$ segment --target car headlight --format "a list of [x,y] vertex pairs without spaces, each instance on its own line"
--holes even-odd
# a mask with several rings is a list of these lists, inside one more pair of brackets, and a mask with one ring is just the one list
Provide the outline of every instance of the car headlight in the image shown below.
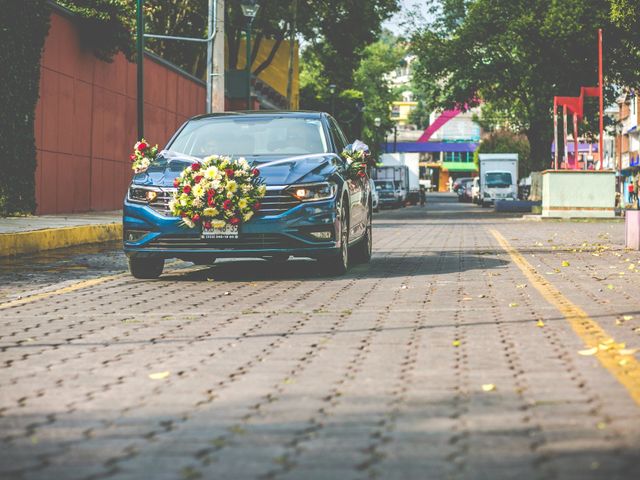
[[129,201],[136,203],[150,203],[156,200],[160,191],[159,189],[152,187],[142,187],[133,185],[129,188],[127,197]]
[[309,201],[314,201],[325,200],[334,198],[337,191],[337,184],[326,182],[320,182],[320,183],[293,185],[287,188],[285,191],[297,199],[304,202]]

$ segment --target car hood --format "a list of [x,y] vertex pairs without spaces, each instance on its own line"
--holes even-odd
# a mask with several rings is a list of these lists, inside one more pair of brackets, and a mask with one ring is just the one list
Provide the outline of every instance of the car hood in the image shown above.
[[[269,156],[247,157],[247,161],[260,171],[260,175],[267,185],[286,185],[313,182],[326,180],[331,174],[335,172],[342,160],[336,155],[332,153],[318,154],[287,156]],[[169,151],[162,151],[146,172],[134,175],[132,183],[138,185],[165,187],[173,187],[174,179],[187,167],[196,162],[200,163],[204,160],[200,158]]]

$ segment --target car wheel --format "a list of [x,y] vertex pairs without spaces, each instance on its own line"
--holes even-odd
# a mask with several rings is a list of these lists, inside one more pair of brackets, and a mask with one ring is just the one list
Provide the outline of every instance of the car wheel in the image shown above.
[[372,254],[372,216],[371,211],[369,211],[366,229],[365,233],[363,237],[352,249],[352,258],[354,262],[359,263],[367,263],[370,261]]
[[326,259],[326,262],[320,262],[325,263],[327,272],[333,275],[342,275],[348,270],[349,262],[349,231],[348,212],[345,205],[347,200],[343,199],[340,211],[340,227],[341,245],[338,253]]
[[164,266],[164,258],[152,257],[141,258],[129,257],[128,262],[129,270],[132,276],[139,279],[156,279],[162,274]]

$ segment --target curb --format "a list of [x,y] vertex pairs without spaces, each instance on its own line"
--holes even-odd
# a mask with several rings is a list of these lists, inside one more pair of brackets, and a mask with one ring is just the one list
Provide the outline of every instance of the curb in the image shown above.
[[23,232],[0,234],[0,257],[28,253],[93,243],[100,243],[122,239],[122,223],[110,223],[46,229]]

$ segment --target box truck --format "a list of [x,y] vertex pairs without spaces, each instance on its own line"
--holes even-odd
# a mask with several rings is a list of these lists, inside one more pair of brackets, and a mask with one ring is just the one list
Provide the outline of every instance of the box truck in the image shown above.
[[372,169],[372,177],[379,195],[380,206],[402,206],[406,203],[408,188],[408,175],[406,166],[378,166]]
[[479,154],[480,186],[480,203],[483,207],[495,204],[496,200],[517,200],[518,184],[518,153],[503,153],[499,154],[489,153]]
[[406,153],[386,153],[381,155],[380,162],[381,166],[405,166],[407,178],[405,187],[407,191],[405,196],[405,200],[410,202],[415,205],[419,202],[420,183],[419,170],[419,153]]

